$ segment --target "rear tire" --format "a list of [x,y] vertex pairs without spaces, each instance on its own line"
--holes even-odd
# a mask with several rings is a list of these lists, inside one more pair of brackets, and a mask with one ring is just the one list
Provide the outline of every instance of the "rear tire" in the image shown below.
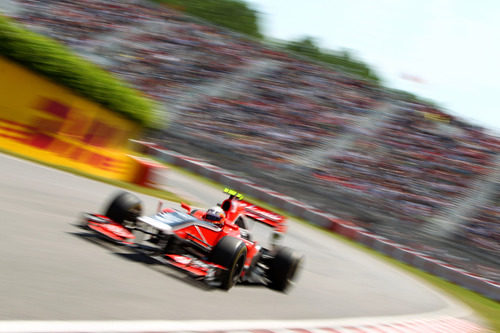
[[221,288],[228,291],[239,279],[243,270],[246,258],[247,250],[246,245],[239,239],[225,235],[214,247],[209,256],[209,261],[228,269],[222,276],[221,281]]
[[270,281],[269,287],[275,290],[285,292],[295,278],[303,260],[303,256],[288,248],[282,247],[278,249],[276,254],[269,264],[269,269],[267,275]]
[[136,196],[128,192],[119,192],[113,199],[110,203],[105,213],[105,216],[118,223],[122,224],[126,221],[135,222],[137,218],[142,214],[142,203],[140,199]]

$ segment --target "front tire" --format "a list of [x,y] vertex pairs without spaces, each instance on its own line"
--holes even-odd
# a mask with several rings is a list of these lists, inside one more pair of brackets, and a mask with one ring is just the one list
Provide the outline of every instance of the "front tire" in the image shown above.
[[238,282],[244,267],[247,251],[246,245],[239,239],[225,235],[214,247],[209,256],[209,261],[226,268],[228,270],[222,275],[221,282],[221,288],[228,291],[232,286]]
[[115,222],[122,224],[126,221],[135,222],[137,218],[142,214],[142,203],[140,199],[132,193],[126,192],[119,192],[113,199],[108,206],[105,215]]

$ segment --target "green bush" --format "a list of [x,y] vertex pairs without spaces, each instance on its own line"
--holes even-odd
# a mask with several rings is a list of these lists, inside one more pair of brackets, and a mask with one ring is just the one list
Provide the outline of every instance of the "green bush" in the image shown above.
[[129,87],[125,83],[114,77],[109,73],[95,65],[77,56],[60,43],[56,41],[25,29],[4,16],[0,16],[0,54],[34,71],[39,73],[57,83],[67,87],[82,96],[97,103],[110,110],[121,114],[143,125],[152,126],[154,121],[153,102],[145,97],[141,96],[139,92]]

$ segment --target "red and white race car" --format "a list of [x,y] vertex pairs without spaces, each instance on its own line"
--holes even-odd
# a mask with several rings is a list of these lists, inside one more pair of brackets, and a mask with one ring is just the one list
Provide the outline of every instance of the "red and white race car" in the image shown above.
[[276,240],[287,229],[284,217],[243,200],[242,195],[226,187],[225,191],[230,197],[217,207],[206,210],[193,209],[187,204],[180,204],[186,211],[181,211],[170,208],[161,209],[153,216],[142,216],[142,204],[139,198],[129,192],[122,192],[115,196],[111,201],[104,215],[83,213],[83,226],[115,242],[132,247],[154,257],[161,257],[163,262],[181,269],[194,277],[202,280],[211,285],[227,290],[237,283],[242,282],[263,284],[275,290],[285,291],[295,278],[303,260],[303,256],[286,247],[279,246],[272,242],[270,248],[264,248],[253,239],[246,227],[246,217],[273,227],[272,239]]

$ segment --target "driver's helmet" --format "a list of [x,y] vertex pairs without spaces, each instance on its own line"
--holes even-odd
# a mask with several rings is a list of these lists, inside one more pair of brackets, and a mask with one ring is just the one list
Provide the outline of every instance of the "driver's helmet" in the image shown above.
[[222,227],[223,223],[224,225],[225,214],[221,207],[216,206],[208,209],[205,215],[204,220],[212,222],[216,225]]

